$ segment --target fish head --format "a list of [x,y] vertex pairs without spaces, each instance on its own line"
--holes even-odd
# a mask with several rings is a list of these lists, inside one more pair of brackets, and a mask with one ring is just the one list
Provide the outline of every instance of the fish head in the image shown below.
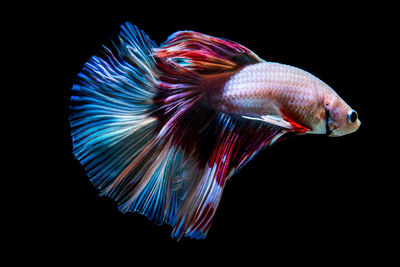
[[324,108],[326,124],[326,134],[331,137],[337,137],[349,134],[357,131],[361,124],[361,121],[359,120],[357,112],[350,107],[345,101],[335,94],[325,98]]

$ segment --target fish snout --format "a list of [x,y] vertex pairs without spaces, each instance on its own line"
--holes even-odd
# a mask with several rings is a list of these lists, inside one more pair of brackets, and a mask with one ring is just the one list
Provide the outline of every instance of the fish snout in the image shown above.
[[343,126],[332,130],[331,134],[328,136],[333,137],[337,137],[345,135],[350,134],[357,131],[360,127],[361,125],[361,121],[359,120],[357,112],[353,110],[350,110],[347,115],[346,122]]

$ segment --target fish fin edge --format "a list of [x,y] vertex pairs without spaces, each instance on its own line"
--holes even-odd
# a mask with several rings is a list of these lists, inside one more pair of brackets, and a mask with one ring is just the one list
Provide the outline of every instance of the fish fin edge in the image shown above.
[[218,38],[192,31],[179,31],[169,36],[169,38],[156,50],[155,54],[158,58],[162,58],[175,63],[188,70],[201,74],[216,74],[216,73],[232,71],[238,68],[246,65],[264,62],[253,52],[247,48],[235,42],[222,38]]

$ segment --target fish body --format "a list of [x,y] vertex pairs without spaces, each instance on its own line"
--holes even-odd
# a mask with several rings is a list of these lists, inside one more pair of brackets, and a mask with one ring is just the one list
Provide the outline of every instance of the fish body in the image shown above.
[[[340,103],[341,107],[346,110],[346,113],[352,110],[336,93],[331,87],[313,75],[296,67],[273,62],[264,62],[247,66],[233,74],[228,74],[229,78],[223,77],[224,82],[219,90],[210,91],[212,96],[208,99],[215,109],[225,113],[234,114],[256,119],[267,115],[281,118],[288,116],[307,129],[306,133],[315,134],[324,134],[327,132],[326,125],[326,114],[324,109],[331,103]],[[359,119],[356,123],[352,123],[345,133],[341,132],[341,134],[347,134],[356,130],[360,125]],[[206,87],[210,87],[209,82]]]
[[102,57],[94,56],[85,66],[72,90],[70,118],[75,157],[84,165],[90,179],[102,194],[114,198],[122,212],[138,212],[145,215],[158,224],[165,223],[173,226],[172,237],[179,240],[183,235],[195,238],[204,238],[209,230],[221,197],[224,186],[230,177],[262,149],[285,137],[308,133],[339,136],[356,131],[361,126],[357,114],[326,84],[311,74],[298,68],[278,63],[264,61],[247,48],[234,42],[190,31],[174,33],[159,47],[142,31],[130,23],[122,25],[118,43],[113,51],[105,47]]

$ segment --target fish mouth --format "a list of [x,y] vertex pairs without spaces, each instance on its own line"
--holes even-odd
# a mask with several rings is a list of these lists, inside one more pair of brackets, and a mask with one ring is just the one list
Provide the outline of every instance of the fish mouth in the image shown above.
[[326,123],[326,136],[334,136],[333,130],[330,129],[329,123]]
[[326,136],[332,136],[333,130],[331,130],[330,125],[331,121],[331,117],[329,109],[325,109],[325,125],[326,133],[325,131]]
[[329,137],[338,137],[351,134],[355,132],[359,129],[361,125],[361,121],[360,120],[356,120],[358,121],[351,127],[344,128],[330,129]]
[[334,133],[332,130],[331,133],[327,136],[332,137],[339,137],[343,135],[335,133]]

